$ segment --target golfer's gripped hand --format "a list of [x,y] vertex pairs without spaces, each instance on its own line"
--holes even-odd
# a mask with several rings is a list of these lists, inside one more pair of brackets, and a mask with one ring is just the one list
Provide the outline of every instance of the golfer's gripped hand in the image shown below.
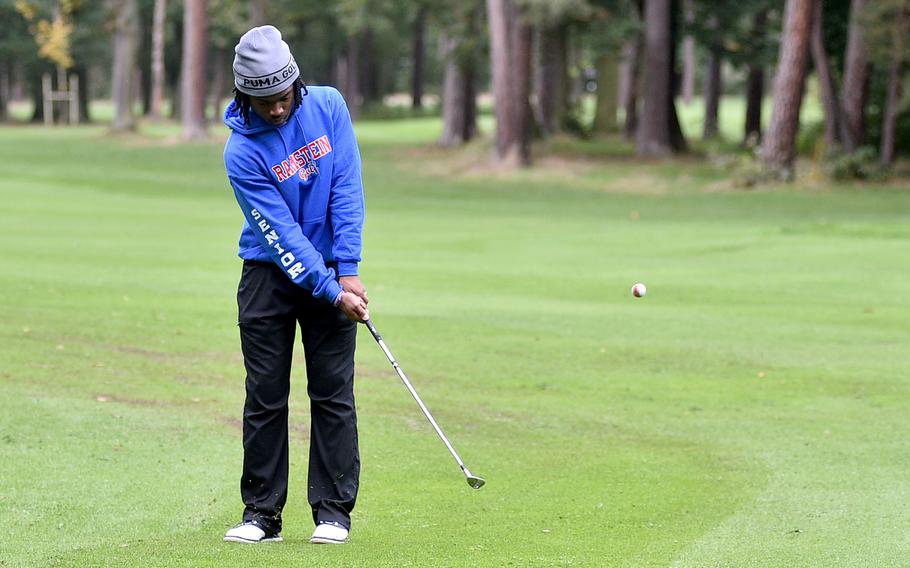
[[361,323],[369,319],[369,315],[366,303],[361,297],[353,293],[345,291],[341,296],[338,307],[349,319],[355,322]]
[[339,283],[345,291],[354,294],[362,299],[366,305],[369,302],[366,291],[358,276],[354,275],[352,276],[344,276],[339,278]]

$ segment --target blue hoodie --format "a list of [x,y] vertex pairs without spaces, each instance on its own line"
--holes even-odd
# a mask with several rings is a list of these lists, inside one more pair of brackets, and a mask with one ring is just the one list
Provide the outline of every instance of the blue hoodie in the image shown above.
[[361,256],[361,239],[364,211],[360,156],[347,107],[341,94],[332,87],[308,87],[308,93],[286,123],[277,127],[266,122],[250,109],[250,124],[246,124],[233,101],[225,111],[224,122],[233,130],[223,152],[228,177],[245,219],[240,238],[238,255],[244,259],[273,261],[297,284],[312,292],[313,296],[333,303],[342,290],[337,281],[335,269],[327,267],[325,263],[334,263],[338,276],[356,275]]

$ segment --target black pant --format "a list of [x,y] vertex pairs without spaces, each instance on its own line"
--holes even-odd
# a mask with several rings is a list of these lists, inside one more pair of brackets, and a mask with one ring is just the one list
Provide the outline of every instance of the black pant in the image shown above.
[[241,494],[245,505],[244,520],[255,520],[269,530],[280,531],[282,510],[286,502],[288,483],[288,403],[292,354],[297,324],[300,328],[305,352],[308,392],[311,408],[308,496],[315,522],[337,522],[348,528],[358,489],[360,466],[353,388],[356,327],[340,310],[293,283],[276,264],[246,260],[238,289],[239,324],[243,356],[247,374],[243,426],[244,461]]

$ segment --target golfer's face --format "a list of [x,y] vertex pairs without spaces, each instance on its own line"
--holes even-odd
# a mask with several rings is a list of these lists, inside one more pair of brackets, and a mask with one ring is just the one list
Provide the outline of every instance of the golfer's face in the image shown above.
[[285,123],[290,116],[294,102],[293,87],[292,87],[280,93],[267,97],[250,97],[252,109],[264,120],[274,125],[279,126]]

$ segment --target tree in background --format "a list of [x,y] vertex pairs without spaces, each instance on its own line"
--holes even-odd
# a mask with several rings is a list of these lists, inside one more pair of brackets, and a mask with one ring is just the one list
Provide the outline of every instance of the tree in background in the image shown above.
[[[232,66],[234,55],[234,48],[242,35],[252,28],[261,25],[253,22],[268,21],[270,5],[263,0],[244,2],[238,6],[238,0],[208,0],[207,57],[207,65],[209,80],[207,93],[210,103],[206,107],[211,107],[214,111],[211,117],[215,122],[221,122],[226,98],[232,98],[233,84],[233,75]],[[289,42],[293,45],[293,38],[282,38]]]
[[767,6],[760,6],[753,14],[747,43],[749,60],[747,64],[746,95],[746,104],[743,145],[751,146],[760,144],[762,137],[762,106],[765,88],[765,71],[764,54],[768,51],[767,28],[769,10]]
[[415,110],[423,108],[423,101],[425,74],[426,30],[429,5],[424,2],[419,2],[414,19],[414,24],[413,31],[414,35],[413,42],[413,53],[412,57],[413,65],[411,90],[412,106]]
[[703,139],[708,140],[716,137],[719,130],[719,113],[720,99],[722,92],[722,76],[723,46],[721,38],[721,30],[720,17],[715,13],[707,17],[706,28],[711,39],[708,43],[708,55],[706,65],[703,91],[705,106],[703,133]]
[[642,157],[663,157],[685,149],[685,142],[680,129],[674,101],[675,57],[675,40],[674,25],[676,19],[674,13],[678,11],[678,3],[672,0],[646,0],[644,16],[645,30],[644,57],[644,84],[642,100],[643,105],[638,123],[637,138],[637,152]]
[[531,50],[532,26],[527,22],[525,11],[513,0],[487,0],[490,41],[490,55],[496,123],[496,155],[506,165],[529,165],[531,160],[530,150],[531,130],[531,109],[529,100],[531,83]]
[[445,19],[441,41],[445,66],[442,99],[443,131],[438,144],[447,147],[462,144],[472,139],[476,132],[477,105],[476,100],[478,69],[481,63],[482,35],[479,31],[483,9],[483,0],[472,0],[468,2],[459,3],[451,9],[451,14],[445,12]]
[[113,42],[112,97],[114,105],[114,117],[111,127],[114,132],[135,130],[136,124],[133,108],[135,89],[137,50],[140,25],[137,0],[116,0],[112,5],[114,23]]
[[870,59],[876,65],[887,71],[884,107],[882,118],[880,149],[880,160],[883,166],[890,167],[894,162],[898,137],[898,119],[902,104],[902,84],[905,72],[910,60],[910,4],[910,0],[879,0],[869,4],[861,22],[867,42]]
[[14,98],[15,84],[21,85],[29,67],[38,65],[37,46],[32,36],[29,32],[27,21],[10,0],[0,2],[0,21],[4,22],[3,32],[0,36],[0,121],[5,121],[9,118],[7,105]]
[[818,80],[820,97],[824,109],[825,123],[825,144],[829,150],[839,146],[842,140],[850,138],[850,133],[847,131],[840,100],[838,84],[825,41],[825,19],[824,0],[815,0],[811,44],[811,54]]
[[702,138],[706,141],[717,136],[719,129],[719,116],[720,98],[723,90],[722,65],[726,56],[725,43],[730,43],[731,35],[735,33],[735,25],[739,16],[741,3],[735,3],[728,0],[703,0],[694,4],[690,31],[705,48],[706,55],[702,93],[705,107]]
[[767,16],[777,0],[759,0],[747,3],[736,0],[701,0],[694,5],[692,23],[688,28],[705,53],[705,66],[703,88],[705,115],[702,138],[708,140],[718,136],[721,97],[725,91],[722,72],[725,66],[741,69],[746,73],[746,112],[745,139],[757,140],[760,136],[761,124],[761,104],[764,88],[764,67],[772,63],[774,54],[768,49]]
[[532,90],[536,104],[532,106],[538,128],[545,135],[552,134],[564,128],[568,122],[572,110],[569,54],[573,32],[581,21],[587,18],[591,10],[587,0],[526,0],[522,3],[525,8],[525,16],[534,29],[534,36],[532,60],[533,72]]
[[692,34],[692,30],[695,25],[695,7],[694,0],[683,0],[684,26],[686,31],[683,38],[683,69],[681,81],[681,93],[684,104],[690,105],[695,95],[696,69],[696,50],[695,39]]
[[268,0],[248,0],[248,13],[249,11],[246,27],[249,29],[270,23],[270,8]]
[[847,136],[843,141],[845,148],[852,153],[865,141],[865,113],[869,90],[870,67],[861,19],[867,0],[852,0],[845,62],[842,96],[843,117]]
[[346,38],[338,52],[336,67],[336,84],[346,98],[352,117],[356,120],[363,106],[370,103],[381,103],[382,95],[389,89],[394,73],[386,72],[401,60],[401,52],[413,52],[408,43],[400,41],[402,37],[408,37],[413,33],[415,12],[420,6],[412,2],[402,3],[391,0],[338,0],[334,7],[334,17],[342,37]]
[[155,0],[152,25],[151,59],[150,57],[151,77],[149,118],[156,120],[161,118],[164,97],[165,75],[165,28],[167,11],[166,0]]
[[543,16],[537,30],[536,44],[537,48],[535,77],[537,121],[543,133],[552,134],[561,129],[570,108],[569,98],[570,94],[569,73],[569,21],[561,16],[551,21],[548,16]]
[[670,0],[645,0],[644,23],[644,86],[642,100],[643,110],[638,124],[637,135],[638,155],[649,157],[663,157],[673,153],[669,124],[669,109],[665,102],[672,97],[672,63],[670,57],[670,16],[671,4]]
[[764,140],[762,151],[762,159],[767,170],[777,178],[789,180],[794,177],[795,145],[796,134],[799,126],[799,114],[802,102],[814,10],[814,0],[787,0],[785,9],[784,22],[773,94],[773,108],[770,126]]
[[592,51],[594,66],[596,70],[597,84],[595,112],[591,130],[595,133],[615,132],[618,127],[618,111],[621,101],[621,87],[625,47],[629,41],[637,41],[640,31],[636,2],[629,0],[590,0],[591,7],[581,34],[587,48]]
[[185,0],[184,13],[183,56],[181,97],[182,101],[182,116],[183,138],[189,141],[207,139],[207,128],[205,112],[208,81],[206,65],[208,18],[206,0]]
[[[422,109],[440,91],[443,123],[440,145],[459,145],[476,134],[476,93],[485,89],[490,73],[497,114],[496,148],[507,142],[507,162],[529,163],[531,133],[615,131],[618,107],[625,109],[625,133],[636,133],[639,152],[644,156],[668,155],[685,148],[674,99],[692,82],[693,53],[705,92],[705,139],[717,135],[723,85],[721,69],[737,82],[745,78],[745,139],[754,145],[761,137],[761,103],[766,70],[774,64],[778,32],[783,26],[782,0],[466,0],[340,0],[328,6],[320,0],[206,0],[205,71],[182,79],[192,57],[181,39],[192,30],[185,3],[156,0],[0,0],[0,18],[8,21],[0,38],[0,121],[6,117],[7,101],[15,94],[32,94],[36,119],[42,119],[41,74],[55,71],[55,63],[39,55],[68,44],[71,72],[80,75],[80,114],[87,119],[89,97],[115,99],[114,129],[136,124],[130,114],[139,93],[149,115],[161,114],[162,101],[170,96],[172,111],[184,118],[183,106],[194,103],[180,84],[203,92],[217,118],[231,87],[232,48],[241,34],[253,25],[276,21],[296,55],[307,82],[337,85],[346,96],[355,117],[363,104],[368,112],[387,113],[379,107],[389,94],[409,95],[409,106]],[[854,148],[880,144],[882,162],[889,165],[906,146],[905,101],[900,89],[907,65],[905,19],[900,16],[908,0],[808,0],[817,13],[809,37],[825,110],[827,147]],[[763,141],[762,160],[779,150],[781,123],[798,128],[792,103],[775,105],[784,115],[773,118],[776,141]],[[687,43],[693,46],[681,76],[677,71],[676,52]],[[778,82],[793,75],[794,65],[782,60]],[[54,23],[61,6],[69,10],[69,25]],[[795,98],[800,91],[774,86],[775,99],[785,91]],[[646,63],[642,33],[651,32]],[[138,6],[138,23],[122,7]],[[591,109],[595,110],[590,126],[579,120]],[[849,126],[847,107],[853,108],[854,127]],[[41,20],[42,42],[33,41]],[[22,11],[30,13],[32,33]],[[490,59],[482,55],[492,41]],[[653,47],[656,33],[662,47]]]
[[623,109],[625,116],[623,131],[625,138],[629,140],[634,140],[637,132],[638,124],[638,111],[637,104],[640,87],[640,75],[644,38],[643,30],[644,26],[644,0],[634,0],[630,9],[630,30],[622,46],[622,57],[619,72],[619,106]]

